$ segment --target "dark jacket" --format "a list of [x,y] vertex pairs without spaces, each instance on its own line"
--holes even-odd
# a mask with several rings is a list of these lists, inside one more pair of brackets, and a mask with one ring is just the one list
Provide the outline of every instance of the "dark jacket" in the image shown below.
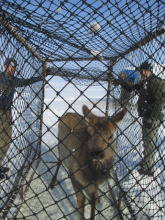
[[0,107],[5,108],[10,108],[12,104],[14,95],[16,88],[17,87],[21,87],[29,85],[42,80],[42,78],[40,77],[33,77],[29,79],[26,79],[18,78],[14,76],[10,79],[5,72],[1,72],[3,73],[0,73]]
[[162,106],[165,102],[165,83],[162,79],[157,76],[153,74],[146,80],[134,85],[129,85],[129,84],[122,81],[122,83],[119,83],[121,86],[129,92],[133,91],[137,91],[139,93],[138,106],[138,110],[139,116],[146,118],[149,118],[163,120],[163,115],[161,111],[162,111]]

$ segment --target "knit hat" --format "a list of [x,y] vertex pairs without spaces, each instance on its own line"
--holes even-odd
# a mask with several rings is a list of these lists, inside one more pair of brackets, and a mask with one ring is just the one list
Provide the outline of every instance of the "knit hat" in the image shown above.
[[17,65],[17,63],[15,59],[11,58],[6,58],[5,63],[4,61],[4,65],[10,66],[9,65],[13,67],[16,67]]
[[150,63],[146,61],[142,63],[140,67],[140,70],[144,69],[147,70],[152,71],[152,67],[151,63]]

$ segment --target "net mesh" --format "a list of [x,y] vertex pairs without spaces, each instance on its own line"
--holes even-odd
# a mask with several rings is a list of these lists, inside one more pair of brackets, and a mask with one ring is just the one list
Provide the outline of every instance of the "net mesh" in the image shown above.
[[[133,91],[130,93],[120,86],[113,85],[113,79],[121,79],[129,85],[134,85],[141,82],[139,66],[145,61],[149,61],[153,68],[152,72],[165,81],[165,60],[164,53],[165,31],[164,16],[165,6],[164,1],[126,1],[117,0],[113,1],[103,0],[87,1],[71,0],[53,1],[49,0],[33,1],[15,1],[0,0],[0,49],[1,53],[0,72],[4,73],[4,63],[7,57],[13,57],[17,62],[15,77],[29,80],[26,86],[17,87],[14,96],[11,110],[12,116],[12,141],[3,161],[2,165],[10,167],[5,179],[0,180],[0,207],[2,219],[79,219],[80,211],[77,206],[76,193],[73,187],[68,170],[65,166],[61,166],[53,190],[48,187],[57,168],[60,156],[58,150],[59,139],[58,134],[58,125],[63,115],[67,112],[82,114],[82,105],[86,104],[92,113],[101,116],[111,116],[123,108],[127,108],[127,114],[119,125],[114,136],[116,143],[115,158],[111,178],[102,185],[97,186],[99,193],[99,202],[95,211],[95,219],[162,219],[165,214],[165,203],[164,182],[165,177],[164,160],[165,156],[164,127],[164,119],[159,120],[158,131],[151,140],[155,146],[154,176],[141,175],[138,170],[140,162],[144,157],[143,118],[139,116],[138,107],[139,93]],[[90,219],[90,200],[89,195],[85,194],[85,218]],[[32,82],[34,78],[40,76],[40,81]],[[74,151],[70,151],[70,155],[74,155]],[[161,112],[165,112],[162,105]]]

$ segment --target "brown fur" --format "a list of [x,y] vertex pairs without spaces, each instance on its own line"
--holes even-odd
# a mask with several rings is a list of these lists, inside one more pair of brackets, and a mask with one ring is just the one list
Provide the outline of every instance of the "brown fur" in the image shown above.
[[[99,117],[95,115],[84,105],[82,109],[85,117],[81,116],[76,113],[68,113],[64,115],[59,123],[59,131],[58,133],[59,143],[58,147],[60,160],[67,169],[69,173],[74,189],[76,193],[78,206],[80,215],[80,219],[84,219],[84,215],[85,197],[82,190],[84,190],[88,193],[91,206],[91,219],[94,219],[95,213],[95,209],[98,201],[98,191],[97,187],[104,182],[109,178],[110,178],[110,174],[114,160],[114,155],[115,145],[113,135],[117,127],[117,124],[122,120],[126,113],[126,109],[121,109],[123,110],[110,118],[106,117]],[[50,183],[50,187],[53,188],[56,180],[57,174],[60,164],[59,164],[55,175]]]

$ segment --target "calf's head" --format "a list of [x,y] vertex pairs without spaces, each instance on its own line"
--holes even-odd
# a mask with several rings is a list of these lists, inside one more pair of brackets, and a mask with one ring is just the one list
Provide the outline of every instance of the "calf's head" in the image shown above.
[[103,170],[109,169],[112,165],[114,161],[114,153],[115,147],[114,138],[113,136],[118,124],[124,117],[127,111],[125,108],[123,109],[119,112],[114,115],[110,118],[106,116],[103,117],[99,117],[95,115],[89,110],[87,106],[83,105],[83,114],[84,114],[87,125],[87,130],[89,134],[90,137],[87,144],[88,145],[90,166],[93,170],[93,172],[102,173],[105,171]]

